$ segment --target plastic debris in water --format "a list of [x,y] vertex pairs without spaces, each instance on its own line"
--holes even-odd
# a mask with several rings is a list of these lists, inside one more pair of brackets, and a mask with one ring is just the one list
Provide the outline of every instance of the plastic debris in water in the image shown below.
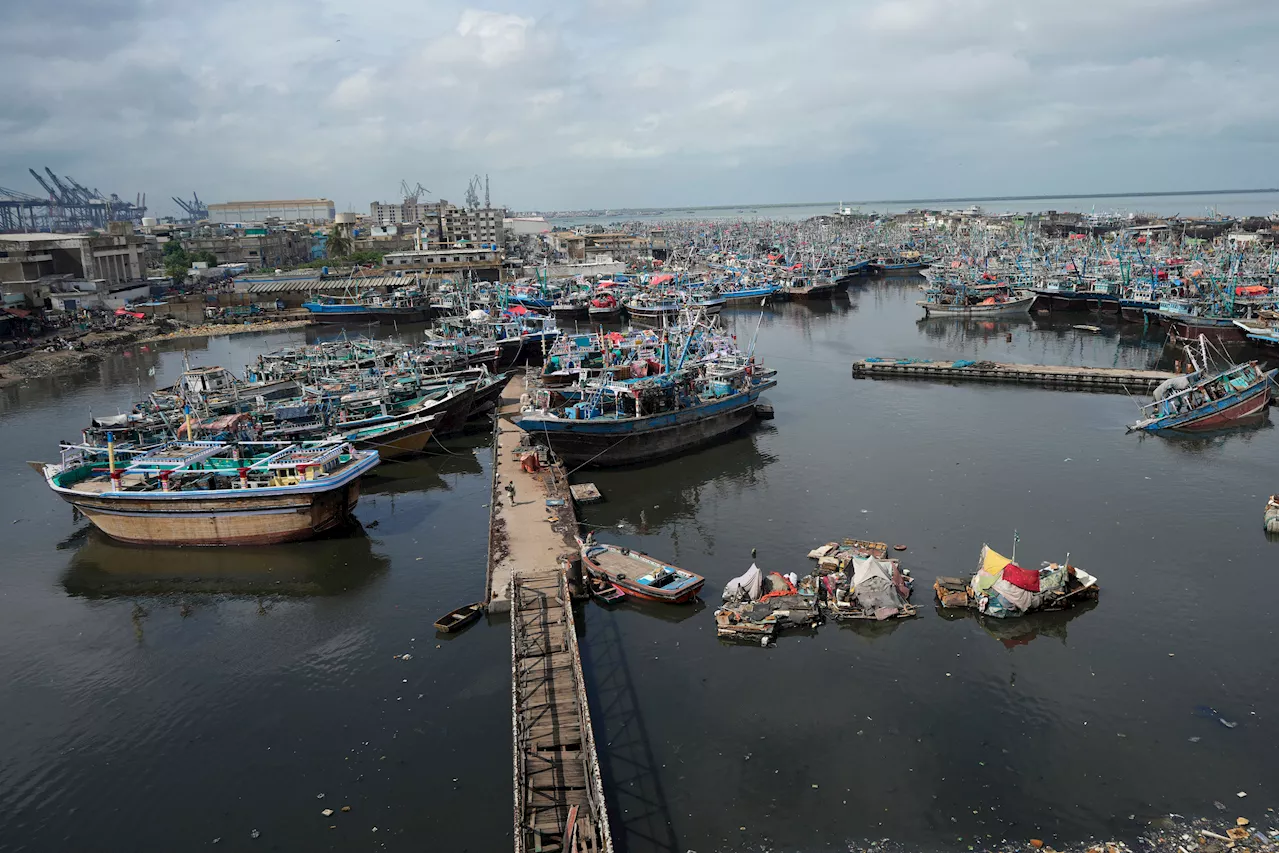
[[1238,723],[1229,721],[1224,718],[1219,717],[1218,722],[1228,728],[1232,729],[1238,726]]

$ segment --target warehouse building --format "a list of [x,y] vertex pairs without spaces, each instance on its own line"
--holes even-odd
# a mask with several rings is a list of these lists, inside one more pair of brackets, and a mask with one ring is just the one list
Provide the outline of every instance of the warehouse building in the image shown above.
[[232,224],[243,223],[259,223],[274,219],[284,222],[304,221],[309,222],[332,222],[335,218],[335,206],[333,201],[326,199],[296,199],[273,201],[240,201],[208,205],[209,220],[216,223]]

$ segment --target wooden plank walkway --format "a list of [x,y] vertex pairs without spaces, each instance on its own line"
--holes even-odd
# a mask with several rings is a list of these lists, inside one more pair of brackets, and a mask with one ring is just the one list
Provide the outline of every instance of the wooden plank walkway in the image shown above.
[[517,853],[528,851],[565,851],[569,853],[607,853],[613,849],[582,672],[567,578],[563,571],[515,573],[511,599],[512,641],[515,832]]
[[576,556],[576,518],[563,467],[557,464],[529,473],[520,466],[522,431],[512,423],[525,382],[518,374],[503,392],[496,429],[489,558],[486,574],[485,600],[492,612],[510,611],[511,626],[514,832],[516,853],[611,853],[613,848],[578,647],[567,568]]
[[1156,371],[1092,367],[1079,367],[1000,363],[981,361],[961,366],[952,361],[884,360],[865,359],[853,362],[853,378],[894,378],[1011,383],[1048,386],[1071,390],[1110,392],[1148,393],[1158,385],[1176,374]]

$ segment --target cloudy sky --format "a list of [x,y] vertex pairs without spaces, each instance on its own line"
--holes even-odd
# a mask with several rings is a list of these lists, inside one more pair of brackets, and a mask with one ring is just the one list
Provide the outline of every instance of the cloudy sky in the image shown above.
[[27,167],[44,167],[129,198],[141,190],[159,215],[177,212],[168,197],[198,191],[205,201],[325,196],[344,209],[367,210],[370,200],[394,200],[402,178],[459,203],[472,173],[490,175],[494,202],[520,209],[684,205],[1266,187],[1277,185],[1277,3],[1272,0],[829,0],[579,0],[471,5],[440,0],[228,0],[199,4],[133,0],[48,0],[0,4],[0,186],[41,195]]

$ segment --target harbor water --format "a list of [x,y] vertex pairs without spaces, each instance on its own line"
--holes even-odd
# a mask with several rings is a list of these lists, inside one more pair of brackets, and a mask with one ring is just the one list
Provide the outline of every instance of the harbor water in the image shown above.
[[[711,448],[641,468],[577,473],[606,496],[580,514],[600,539],[637,548],[707,576],[703,605],[585,605],[580,645],[616,845],[626,851],[845,851],[885,837],[917,850],[970,850],[1034,836],[1061,845],[1093,838],[1131,838],[1159,815],[1216,816],[1215,800],[1258,818],[1277,798],[1277,544],[1263,532],[1262,510],[1277,481],[1276,425],[1191,438],[1125,434],[1138,409],[1127,396],[992,385],[851,379],[851,361],[873,355],[1172,369],[1162,331],[1069,315],[977,322],[920,319],[918,278],[872,281],[830,301],[727,310],[723,321],[779,373],[774,420]],[[7,534],[0,578],[0,848],[18,851],[120,849],[419,850],[499,850],[511,847],[510,625],[499,617],[447,638],[435,635],[436,617],[483,594],[492,454],[485,434],[444,442],[428,459],[383,465],[362,487],[357,528],[304,544],[236,549],[135,548],[106,541],[44,487],[25,461],[48,459],[94,415],[112,414],[178,377],[183,361],[238,368],[265,350],[336,333],[310,330],[131,347],[90,372],[1,389],[0,519]],[[809,549],[842,536],[888,541],[915,578],[916,618],[782,635],[771,648],[717,640],[712,612],[724,583],[749,567],[805,574]],[[983,542],[1008,555],[1017,530],[1019,562],[1070,561],[1100,578],[1100,601],[1074,610],[1003,621],[935,610],[932,579],[973,572]]]

